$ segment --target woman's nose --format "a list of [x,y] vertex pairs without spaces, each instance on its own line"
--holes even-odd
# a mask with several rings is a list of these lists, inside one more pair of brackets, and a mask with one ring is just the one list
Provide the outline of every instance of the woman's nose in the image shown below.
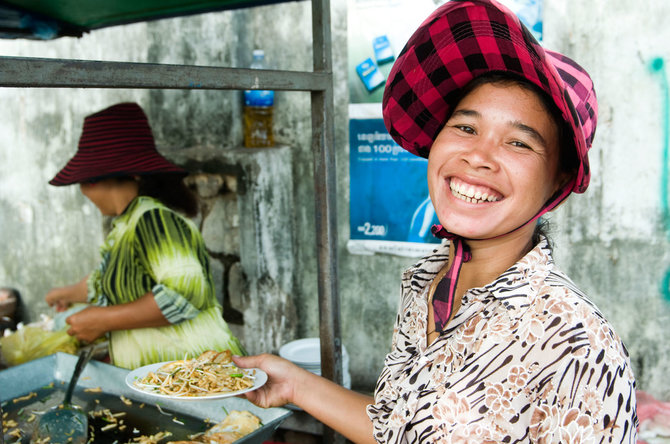
[[495,151],[495,146],[492,141],[483,138],[470,144],[462,151],[461,155],[463,160],[468,163],[471,167],[476,169],[483,168],[492,170],[496,168]]

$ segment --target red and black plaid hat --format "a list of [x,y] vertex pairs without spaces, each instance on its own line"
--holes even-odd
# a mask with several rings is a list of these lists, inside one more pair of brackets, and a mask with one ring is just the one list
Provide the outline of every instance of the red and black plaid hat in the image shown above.
[[62,186],[110,177],[140,175],[159,173],[177,173],[185,175],[187,171],[173,164],[163,157],[156,149],[153,135],[146,116],[141,107],[135,103],[120,103],[86,117],[76,154],[49,183],[56,186]]
[[[461,89],[476,77],[489,72],[506,72],[526,79],[544,90],[556,105],[572,134],[579,161],[579,168],[574,181],[566,185],[562,194],[549,205],[553,208],[572,192],[583,193],[589,184],[590,172],[587,153],[593,141],[597,119],[597,103],[592,81],[584,69],[564,55],[543,49],[514,13],[493,0],[451,0],[434,11],[411,36],[391,70],[383,98],[383,116],[387,130],[397,143],[407,150],[422,157],[427,157],[431,146],[449,116],[459,97]],[[543,212],[552,209],[545,207]]]

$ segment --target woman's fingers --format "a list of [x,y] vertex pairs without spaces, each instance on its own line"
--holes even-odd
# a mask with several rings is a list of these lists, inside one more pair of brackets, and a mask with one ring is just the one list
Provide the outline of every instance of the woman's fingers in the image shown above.
[[244,368],[258,368],[264,371],[268,376],[268,380],[265,385],[256,390],[245,393],[245,397],[251,402],[261,407],[265,408],[284,405],[292,402],[301,369],[290,362],[275,355],[267,354],[250,356],[234,356],[233,360],[237,366]]
[[102,336],[106,333],[100,321],[99,311],[105,308],[99,307],[89,307],[67,317],[65,321],[70,327],[67,333],[82,341],[88,342],[92,342]]
[[45,296],[45,300],[49,306],[53,307],[59,312],[65,311],[70,305],[68,298],[68,292],[66,291],[66,287],[59,287],[50,290]]

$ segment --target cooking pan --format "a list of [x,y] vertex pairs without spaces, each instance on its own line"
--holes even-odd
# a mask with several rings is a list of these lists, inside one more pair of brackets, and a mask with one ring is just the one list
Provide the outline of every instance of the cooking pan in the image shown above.
[[[104,406],[116,411],[129,410],[128,416],[135,414],[139,422],[136,427],[143,430],[149,427],[164,429],[172,427],[173,439],[186,428],[193,430],[199,426],[203,431],[213,422],[221,422],[232,410],[247,410],[261,419],[262,427],[237,441],[236,444],[259,444],[271,439],[276,428],[294,412],[283,408],[272,408],[264,409],[257,407],[245,399],[234,397],[214,400],[186,401],[157,398],[134,391],[125,384],[125,378],[130,371],[92,359],[83,370],[73,396],[73,401],[89,413],[89,429],[101,420],[92,418],[90,413]],[[29,404],[40,406],[43,411],[62,400],[62,394],[42,404],[45,393],[65,386],[72,376],[77,357],[66,353],[57,353],[0,371],[0,404],[10,419],[17,417],[16,412],[25,409],[24,416],[28,416]],[[34,393],[32,399],[18,403],[13,402]],[[34,423],[22,424],[19,417],[20,428],[34,428]],[[102,436],[96,436],[95,442],[106,442]],[[132,430],[129,417],[125,417],[128,429]],[[6,434],[4,442],[17,442],[14,438],[9,441]],[[5,429],[8,422],[5,418]]]

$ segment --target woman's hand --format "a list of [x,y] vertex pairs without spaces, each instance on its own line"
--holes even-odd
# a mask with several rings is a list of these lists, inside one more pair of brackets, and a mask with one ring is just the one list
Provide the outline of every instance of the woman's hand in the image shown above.
[[70,327],[67,333],[83,341],[91,342],[108,332],[113,331],[152,327],[162,327],[170,324],[165,318],[155,301],[153,294],[149,292],[133,302],[123,304],[106,306],[90,306],[66,318],[66,322]]
[[50,290],[46,295],[45,300],[49,306],[53,307],[59,312],[67,310],[72,303],[81,302],[87,302],[87,276],[77,283],[61,287],[57,287]]
[[259,368],[268,374],[268,381],[260,388],[242,395],[250,401],[260,407],[265,408],[281,406],[295,401],[297,382],[304,378],[304,374],[309,372],[278,356],[269,354],[261,354],[261,355],[241,357],[236,355],[232,358],[236,365],[242,368]]
[[235,364],[243,368],[259,368],[267,373],[268,377],[266,384],[256,390],[239,395],[260,407],[265,408],[281,406],[288,403],[296,405],[329,427],[339,432],[353,442],[375,444],[372,423],[366,413],[367,405],[374,402],[372,397],[346,389],[329,380],[297,366],[289,361],[274,355],[262,354],[262,355],[243,357],[232,357]]
[[67,332],[70,336],[75,336],[78,340],[90,343],[101,337],[107,332],[101,319],[106,307],[91,306],[67,317],[66,322],[70,327]]
[[69,286],[67,287],[59,287],[51,289],[46,295],[45,299],[48,305],[53,307],[56,311],[61,312],[66,310],[71,305],[70,299],[70,295]]

